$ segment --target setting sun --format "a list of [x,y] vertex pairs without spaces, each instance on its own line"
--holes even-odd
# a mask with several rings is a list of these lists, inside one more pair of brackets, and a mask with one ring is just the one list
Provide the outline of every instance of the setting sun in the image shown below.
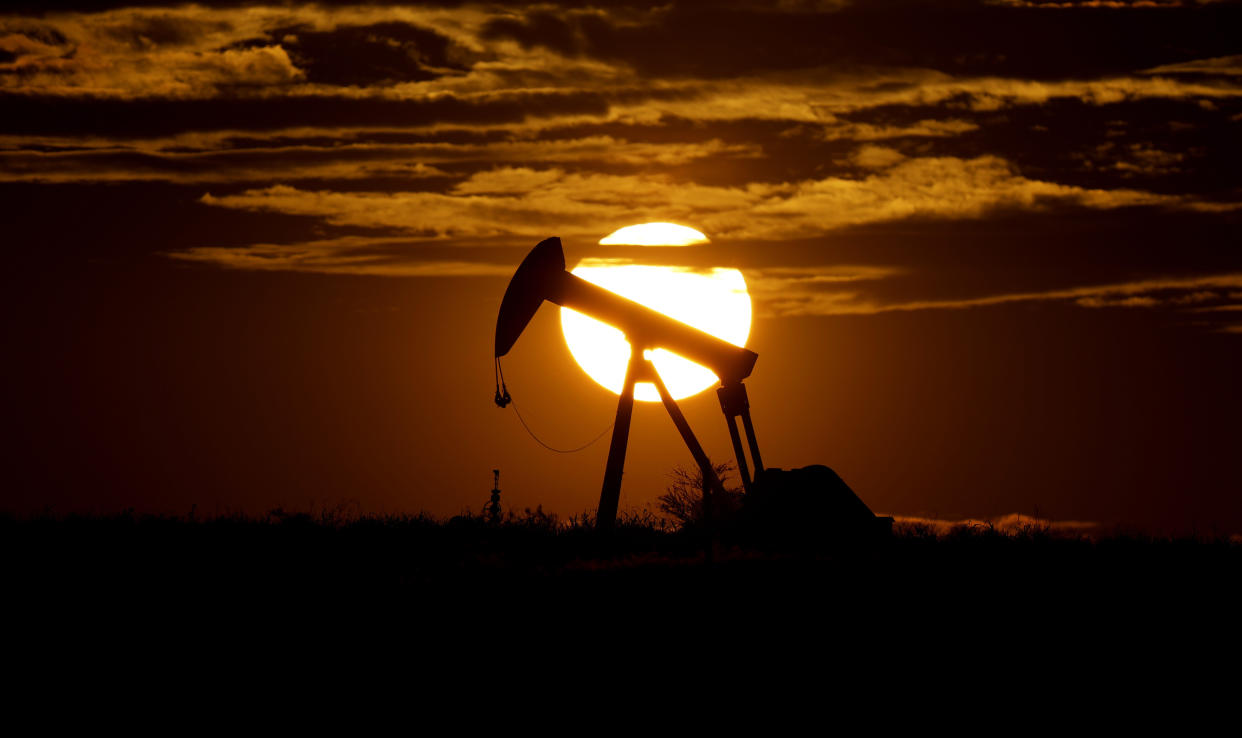
[[599,245],[673,246],[686,246],[707,243],[708,239],[704,234],[690,227],[666,222],[652,222],[624,227],[610,234],[599,241]]
[[[604,259],[585,259],[571,271],[577,276],[739,346],[744,346],[749,334],[751,318],[751,304],[745,281],[740,271],[733,268],[696,270],[683,267],[643,265]],[[571,354],[589,376],[604,387],[620,393],[631,348],[620,330],[567,308],[562,308],[562,328]],[[673,397],[679,399],[695,394],[720,381],[712,371],[664,349],[650,351],[650,357]],[[601,240],[600,244],[688,245],[707,242],[706,236],[693,229],[666,223],[650,223],[623,228]],[[638,383],[635,389],[635,399],[653,402],[660,401],[655,387],[649,383]],[[659,243],[665,238],[672,243]]]

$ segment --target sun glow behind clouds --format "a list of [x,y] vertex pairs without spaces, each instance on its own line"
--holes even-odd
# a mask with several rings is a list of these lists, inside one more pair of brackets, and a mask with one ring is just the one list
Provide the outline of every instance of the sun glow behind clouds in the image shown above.
[[[619,263],[605,259],[586,259],[571,271],[575,275],[739,346],[744,346],[749,334],[751,318],[751,303],[744,278],[739,270],[730,268],[695,270],[679,267]],[[631,348],[620,330],[569,309],[561,308],[562,328],[571,354],[587,374],[598,383],[617,394],[622,388]],[[708,369],[663,349],[657,349],[648,353],[673,397],[679,399],[695,394],[718,383],[718,378]],[[706,236],[693,229],[666,223],[656,223],[622,228],[599,243],[658,245],[687,245],[707,242]],[[638,383],[635,390],[635,399],[653,402],[660,400],[653,384]],[[674,243],[654,243],[662,238],[659,233]]]

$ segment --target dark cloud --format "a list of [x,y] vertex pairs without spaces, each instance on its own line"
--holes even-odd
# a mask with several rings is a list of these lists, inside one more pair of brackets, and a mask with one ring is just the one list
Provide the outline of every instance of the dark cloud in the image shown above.
[[346,86],[432,80],[450,73],[467,71],[474,54],[436,31],[407,23],[388,22],[359,26],[342,26],[326,31],[318,31],[308,26],[287,26],[271,30],[265,38],[234,44],[238,48],[279,44],[287,51],[294,64],[305,73],[307,82]]
[[51,46],[62,46],[68,43],[68,39],[58,30],[53,26],[35,21],[29,21],[15,25],[11,30],[12,32],[43,44]]
[[0,179],[50,182],[61,181],[127,181],[160,180],[173,182],[294,181],[305,179],[397,178],[408,180],[443,177],[445,173],[411,158],[409,150],[380,147],[357,148],[339,147],[314,148],[301,147],[289,149],[262,150],[250,149],[182,155],[176,153],[116,150],[90,151],[0,152]]
[[991,272],[990,281],[1005,273],[1004,291],[1030,290],[1058,286],[1163,275],[1185,276],[1210,272],[1242,271],[1242,253],[1220,246],[1237,238],[1242,229],[1242,217],[1232,213],[1207,219],[1198,213],[1139,208],[1102,212],[1062,205],[1040,213],[997,210],[990,218],[971,222],[915,220],[862,225],[847,229],[824,243],[823,254],[805,244],[802,258],[851,261],[868,260],[881,264],[917,263],[915,271],[932,267],[946,274],[956,271],[958,277],[938,281],[944,290],[937,297],[965,297],[970,291],[958,291],[974,265]]
[[509,17],[499,18],[489,21],[481,35],[484,39],[493,40],[505,39],[517,41],[527,47],[544,47],[565,55],[576,55],[582,53],[585,44],[579,29],[579,18],[567,18],[558,13],[547,10],[532,11],[523,17]]
[[[164,8],[176,4],[168,0],[10,0],[4,4],[7,12],[31,14],[59,12],[97,12],[120,8]],[[667,5],[667,0],[553,0],[539,4],[567,8],[597,7],[602,8],[651,9]],[[751,7],[764,4],[759,0],[690,0],[690,5]],[[416,4],[423,7],[454,8],[478,4],[470,0],[421,0]],[[255,0],[213,0],[210,5],[217,8],[243,8],[258,5],[278,5],[282,3],[260,3]],[[372,7],[408,8],[413,4],[408,0],[371,0],[365,4]],[[324,0],[315,4],[327,8],[355,8],[359,4],[348,0]],[[522,0],[494,0],[488,4],[497,7],[527,8],[532,3]],[[814,7],[821,4],[818,0],[807,0],[802,3],[785,2],[781,5]]]
[[445,95],[432,100],[405,101],[392,99],[297,96],[269,98],[179,100],[153,99],[120,100],[37,96],[0,95],[0,105],[9,113],[0,120],[0,132],[33,135],[101,135],[130,138],[166,135],[179,132],[229,129],[262,131],[307,126],[321,127],[381,125],[387,127],[417,126],[439,123],[517,123],[530,118],[567,114],[602,115],[609,109],[605,96],[594,92],[519,92],[478,102]]
[[[341,182],[364,180],[376,191],[384,191],[374,180],[386,180],[387,187],[403,191],[428,189],[433,184],[466,177],[505,164],[566,166],[618,175],[676,169],[696,160],[753,158],[758,150],[753,146],[727,145],[715,139],[703,142],[654,144],[597,136],[548,142],[523,140],[479,140],[471,143],[419,142],[378,144],[364,131],[356,131],[326,142],[316,136],[307,141],[278,137],[285,145],[246,145],[229,149],[229,142],[208,136],[189,136],[131,142],[128,147],[117,142],[93,145],[42,144],[0,153],[0,179],[47,182],[162,180],[172,182],[290,182],[314,179]],[[366,185],[355,185],[346,189],[363,189]],[[391,187],[404,178],[401,187]]]
[[511,39],[524,45],[624,62],[647,76],[725,77],[765,70],[793,69],[826,65],[849,65],[923,67],[954,74],[1019,76],[1034,79],[1076,79],[1128,72],[1164,64],[1237,53],[1242,45],[1233,29],[1242,25],[1242,7],[1226,6],[1183,8],[1083,8],[1060,11],[1036,8],[982,6],[973,4],[858,3],[834,12],[801,13],[675,6],[645,15],[637,22],[630,13],[619,18],[595,11],[554,12],[545,10],[489,21],[484,36]]
[[156,47],[183,45],[201,38],[206,32],[228,30],[231,25],[222,21],[206,22],[201,19],[181,16],[169,13],[136,16],[117,23],[103,25],[102,30],[104,35],[140,50]]
[[[1024,175],[1094,189],[1140,186],[1151,192],[1194,194],[1208,199],[1233,200],[1239,199],[1239,173],[1242,169],[1242,148],[1237,146],[1237,124],[1230,116],[1242,111],[1242,101],[1223,100],[1207,108],[1197,100],[1137,99],[1097,105],[1068,97],[996,111],[973,111],[964,106],[952,114],[977,126],[952,137],[895,139],[888,144],[908,154],[972,157],[998,151],[1008,152],[1008,158]],[[945,115],[943,106],[911,106],[893,105],[842,114],[841,118],[850,122],[893,127],[907,126],[933,115]]]

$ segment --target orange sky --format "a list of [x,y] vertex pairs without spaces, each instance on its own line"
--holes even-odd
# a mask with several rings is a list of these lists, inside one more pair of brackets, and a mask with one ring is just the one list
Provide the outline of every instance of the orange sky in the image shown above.
[[[747,3],[458,4],[172,7],[65,1],[0,13],[0,205],[6,257],[4,322],[13,358],[4,367],[13,435],[4,457],[14,476],[3,509],[203,511],[349,505],[365,510],[454,512],[481,508],[499,466],[505,505],[574,514],[596,505],[607,441],[572,457],[543,452],[491,398],[490,353],[496,311],[509,275],[539,239],[561,236],[571,263],[593,255],[742,270],[756,303],[750,346],[761,356],[748,384],[764,458],[771,466],[832,465],[876,512],[950,518],[1028,514],[1162,529],[1242,531],[1238,364],[1242,354],[1241,152],[1242,96],[1238,4],[938,3]],[[577,446],[610,423],[616,400],[577,369],[546,306],[505,363],[511,390],[528,421],[554,445]],[[621,507],[649,506],[688,455],[660,407],[637,409]],[[676,250],[594,246],[613,229],[645,221],[678,221],[707,233],[711,244]],[[727,458],[730,444],[711,393],[682,403],[711,456]]]

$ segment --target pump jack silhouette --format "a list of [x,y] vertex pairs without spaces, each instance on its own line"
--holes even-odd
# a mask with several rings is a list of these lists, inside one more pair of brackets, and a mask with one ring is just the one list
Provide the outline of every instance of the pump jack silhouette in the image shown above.
[[[828,467],[816,466],[788,472],[764,469],[743,381],[752,373],[758,355],[582,279],[566,271],[561,239],[553,236],[539,243],[524,259],[511,280],[500,306],[495,337],[496,361],[508,353],[544,300],[581,312],[621,330],[632,348],[620,396],[597,514],[597,526],[603,530],[613,528],[617,514],[636,383],[649,382],[655,386],[663,404],[701,470],[706,493],[725,491],[702,447],[651,361],[644,356],[646,351],[660,347],[711,369],[721,381],[717,393],[728,427],[746,499],[763,501],[750,507],[762,511],[769,520],[779,516],[804,516],[815,511],[782,509],[807,503],[836,518],[829,527],[839,530],[881,530],[891,525],[891,518],[877,518]],[[834,503],[817,504],[830,499],[804,489],[818,482],[827,484]],[[752,477],[738,427],[740,417],[754,472]],[[497,389],[496,403],[503,408],[509,401],[508,392]]]

